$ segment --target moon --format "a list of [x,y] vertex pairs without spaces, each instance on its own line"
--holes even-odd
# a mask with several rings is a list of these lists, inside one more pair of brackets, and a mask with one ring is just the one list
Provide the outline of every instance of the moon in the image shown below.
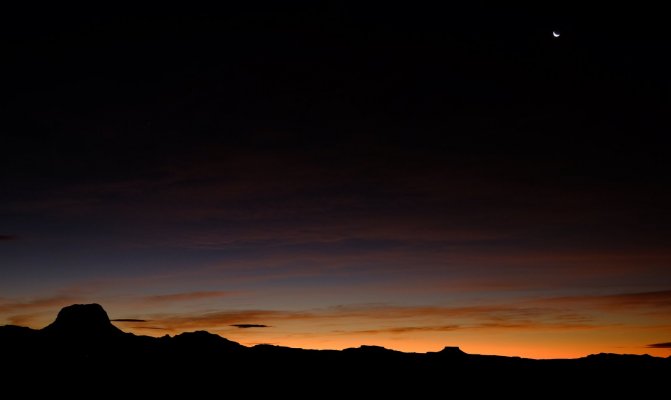
[[560,37],[560,32],[557,30],[553,30],[552,33],[553,37],[556,38]]

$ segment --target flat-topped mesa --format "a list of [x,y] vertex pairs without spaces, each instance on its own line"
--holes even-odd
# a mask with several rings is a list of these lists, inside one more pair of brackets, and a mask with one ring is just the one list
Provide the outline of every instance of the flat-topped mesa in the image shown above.
[[41,330],[48,334],[62,336],[82,336],[93,337],[116,336],[121,335],[124,333],[113,325],[112,325],[106,312],[100,304],[76,304],[62,308],[55,321]]

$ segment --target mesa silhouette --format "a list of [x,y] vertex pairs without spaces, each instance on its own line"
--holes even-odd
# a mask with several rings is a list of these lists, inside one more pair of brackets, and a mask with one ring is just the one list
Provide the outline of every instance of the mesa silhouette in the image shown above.
[[457,347],[445,347],[442,351],[423,353],[406,353],[375,346],[364,346],[342,350],[310,350],[269,345],[248,347],[204,331],[191,332],[157,338],[123,332],[111,323],[105,310],[98,304],[78,304],[63,308],[53,323],[39,330],[9,325],[0,327],[0,351],[7,381],[30,378],[37,380],[77,376],[83,382],[109,385],[110,381],[136,385],[153,393],[166,393],[174,387],[212,390],[225,381],[228,388],[252,390],[256,393],[306,393],[307,388],[318,385],[335,393],[347,394],[354,390],[375,393],[432,393],[445,390],[445,385],[465,386],[472,395],[496,392],[534,393],[530,388],[553,387],[553,392],[590,388],[599,390],[614,389],[619,393],[627,388],[653,390],[656,384],[662,385],[671,374],[671,359],[641,355],[599,354],[577,359],[541,360],[499,356],[466,354]]

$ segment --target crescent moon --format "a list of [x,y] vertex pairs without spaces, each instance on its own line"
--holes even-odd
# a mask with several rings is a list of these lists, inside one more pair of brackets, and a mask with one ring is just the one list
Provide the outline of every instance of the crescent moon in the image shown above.
[[557,38],[560,37],[560,32],[558,31],[553,31],[552,33],[553,37]]

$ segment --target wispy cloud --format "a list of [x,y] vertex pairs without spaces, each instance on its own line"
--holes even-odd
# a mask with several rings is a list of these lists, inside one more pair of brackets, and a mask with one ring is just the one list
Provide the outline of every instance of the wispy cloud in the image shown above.
[[7,320],[11,325],[26,326],[30,325],[39,317],[39,313],[23,313],[21,314],[13,315],[7,318]]
[[[559,197],[553,184],[534,188],[534,202],[530,205],[527,184],[508,180],[502,185],[499,173],[473,166],[450,167],[432,162],[411,168],[405,165],[393,174],[388,173],[389,164],[371,165],[368,156],[349,160],[336,168],[317,157],[293,151],[268,153],[257,151],[240,152],[216,161],[186,158],[179,166],[164,166],[129,180],[75,185],[20,206],[34,211],[42,209],[86,216],[93,213],[124,219],[148,229],[165,233],[160,240],[153,234],[151,240],[168,246],[211,249],[264,244],[291,246],[298,244],[333,243],[350,240],[383,240],[407,243],[438,243],[485,244],[502,239],[511,239],[518,244],[522,236],[527,249],[541,235],[558,235],[555,240],[543,240],[544,248],[556,242],[566,244],[571,241],[557,227],[579,227],[586,231],[585,221],[597,220],[602,223],[588,226],[602,226],[612,222],[612,215],[596,206],[587,213],[583,205],[590,197],[581,192],[563,191]],[[375,170],[386,175],[383,180],[361,173],[361,165],[370,173]],[[570,243],[573,250],[584,248],[584,242],[579,238]],[[180,229],[164,229],[167,220]],[[474,210],[484,214],[485,218],[472,218]],[[567,252],[550,252],[554,260]],[[607,235],[593,235],[593,240]],[[126,198],[133,201],[117,201]]]
[[458,325],[443,325],[439,326],[406,326],[386,328],[375,329],[354,331],[336,331],[349,334],[385,334],[389,333],[394,334],[398,334],[420,332],[447,332],[457,330],[463,328],[462,326]]
[[664,307],[666,308],[671,307],[671,290],[666,290],[664,291],[641,292],[635,293],[627,293],[604,296],[602,299],[614,305],[624,307],[646,307],[650,306],[657,307]]
[[15,299],[6,299],[0,298],[0,317],[12,325],[28,326],[36,328],[42,328],[48,321],[52,321],[55,315],[53,310],[58,310],[63,307],[80,301],[81,297],[70,295],[55,295],[45,297],[35,298],[27,300],[19,301]]
[[11,313],[30,310],[36,310],[51,309],[68,305],[77,301],[78,297],[67,295],[58,295],[49,297],[37,298],[26,301],[13,301],[0,299],[0,313]]
[[109,320],[112,322],[149,322],[149,320],[141,319],[136,319],[127,318],[123,319],[115,319]]
[[595,296],[580,296],[549,298],[532,298],[488,304],[457,306],[403,306],[384,304],[369,304],[347,305],[305,310],[242,310],[210,312],[192,315],[180,314],[162,314],[150,316],[154,326],[161,327],[170,332],[177,332],[200,329],[222,331],[227,327],[243,329],[276,326],[287,332],[355,334],[409,334],[427,332],[445,332],[459,330],[533,330],[585,330],[616,326],[619,322],[603,316],[605,312],[622,314],[622,309],[631,314],[645,316],[652,310],[668,310],[671,305],[671,291],[655,291],[657,292],[624,293]]
[[141,331],[142,330],[155,330],[166,331],[167,329],[162,327],[150,326],[135,326],[131,328],[134,329]]
[[230,296],[233,292],[225,291],[199,291],[195,292],[190,292],[169,294],[163,295],[147,296],[141,299],[148,303],[162,303],[185,302],[206,299],[225,297]]
[[[531,307],[518,304],[502,305],[460,307],[402,306],[380,305],[341,306],[301,311],[261,310],[250,310],[214,312],[197,315],[152,315],[153,325],[164,327],[167,331],[178,332],[188,330],[219,330],[227,326],[239,328],[261,328],[271,326],[260,322],[269,321],[290,331],[321,332],[331,332],[367,334],[387,333],[400,334],[427,332],[444,332],[463,329],[586,329],[595,326],[595,320],[587,314],[568,314],[562,309]],[[252,322],[241,323],[240,320]]]
[[646,309],[650,311],[659,311],[668,312],[671,307],[671,290],[665,290],[661,291],[637,292],[598,295],[578,296],[569,296],[541,299],[537,300],[538,304],[553,305],[561,305],[569,307],[589,307],[602,310],[613,310],[622,311],[638,309]]

